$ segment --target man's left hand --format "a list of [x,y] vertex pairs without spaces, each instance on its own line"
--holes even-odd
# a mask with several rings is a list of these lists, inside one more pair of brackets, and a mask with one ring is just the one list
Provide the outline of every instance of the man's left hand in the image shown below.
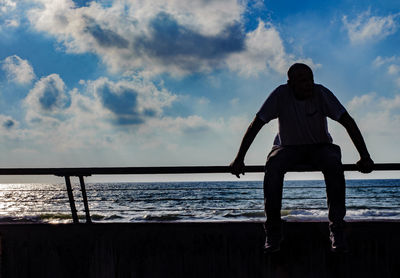
[[244,175],[245,173],[244,171],[245,165],[243,160],[239,159],[236,158],[230,165],[231,173],[234,175],[238,178],[240,178],[240,174]]
[[365,157],[367,158],[361,158],[356,164],[358,168],[358,170],[362,173],[368,173],[372,172],[374,166],[374,162],[373,161],[370,157]]

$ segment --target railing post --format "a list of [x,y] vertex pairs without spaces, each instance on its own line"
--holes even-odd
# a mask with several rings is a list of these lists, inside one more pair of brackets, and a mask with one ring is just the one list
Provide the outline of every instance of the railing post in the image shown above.
[[65,176],[65,179],[68,196],[71,209],[71,211],[74,225],[79,223],[78,215],[77,217],[77,211],[75,205],[75,203],[72,190],[70,179],[70,176]]
[[86,219],[86,223],[92,223],[90,215],[88,203],[86,191],[85,186],[84,180],[83,176],[79,176],[80,184],[81,186],[82,196],[84,204]]

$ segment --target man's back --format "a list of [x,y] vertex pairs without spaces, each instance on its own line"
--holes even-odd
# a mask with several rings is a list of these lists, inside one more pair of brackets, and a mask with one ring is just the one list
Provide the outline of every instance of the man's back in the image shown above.
[[262,106],[257,115],[260,119],[267,123],[273,119],[278,118],[279,122],[279,133],[275,140],[274,145],[296,145],[326,143],[332,143],[332,138],[328,132],[326,116],[337,121],[346,110],[332,93],[328,89],[321,85],[315,84],[313,91],[311,96],[305,99],[300,100],[296,98],[291,88],[286,84],[278,87],[272,92]]

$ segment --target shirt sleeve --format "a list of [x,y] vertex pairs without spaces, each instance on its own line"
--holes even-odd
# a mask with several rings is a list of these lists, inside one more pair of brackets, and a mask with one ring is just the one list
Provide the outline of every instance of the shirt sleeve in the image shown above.
[[321,85],[320,86],[319,84],[322,97],[322,101],[323,101],[322,105],[325,115],[333,120],[338,121],[342,115],[347,111],[344,107],[332,92],[328,89]]
[[256,116],[260,119],[266,123],[278,117],[279,105],[279,100],[278,98],[280,87],[278,87],[269,95],[257,113]]

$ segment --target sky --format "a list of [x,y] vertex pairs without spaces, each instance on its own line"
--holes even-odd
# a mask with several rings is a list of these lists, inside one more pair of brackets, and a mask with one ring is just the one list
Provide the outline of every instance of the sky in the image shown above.
[[[121,0],[83,1],[61,0],[0,0],[0,167],[98,167],[202,165],[228,165],[235,156],[246,128],[270,92],[287,80],[286,71],[293,62],[305,62],[313,69],[315,82],[322,84],[333,92],[359,125],[373,159],[376,163],[399,162],[400,106],[400,6],[399,0],[367,1],[336,0],[332,1],[274,1],[194,0],[190,1],[166,0]],[[263,165],[277,131],[277,124],[274,120],[263,128],[249,151],[245,162],[249,165]],[[329,119],[329,128],[335,143],[342,147],[343,163],[355,163],[359,157],[344,128]]]

